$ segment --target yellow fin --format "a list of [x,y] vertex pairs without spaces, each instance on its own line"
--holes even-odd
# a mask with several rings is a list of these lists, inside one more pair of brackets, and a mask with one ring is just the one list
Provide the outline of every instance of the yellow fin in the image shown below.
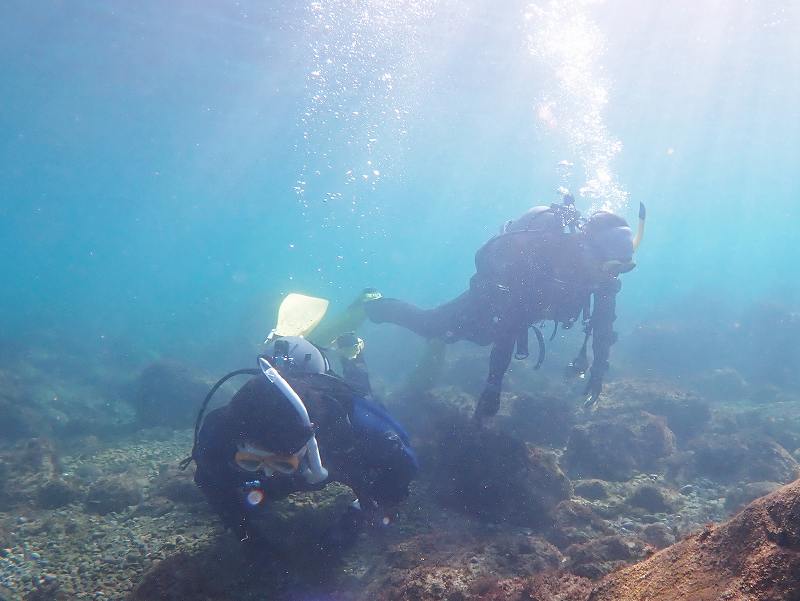
[[327,311],[329,304],[328,300],[296,293],[289,293],[279,306],[277,324],[271,335],[280,336],[306,336],[320,323]]

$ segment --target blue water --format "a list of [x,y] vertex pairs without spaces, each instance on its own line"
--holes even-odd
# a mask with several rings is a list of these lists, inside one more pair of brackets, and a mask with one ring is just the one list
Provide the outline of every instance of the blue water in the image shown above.
[[[797,260],[800,64],[800,7],[781,1],[710,0],[661,4],[621,0],[524,3],[371,0],[303,2],[8,2],[0,9],[0,340],[6,348],[37,344],[137,354],[175,355],[232,366],[228,353],[248,354],[270,329],[281,295],[294,290],[346,302],[365,285],[428,306],[463,291],[472,272],[473,253],[502,223],[535,204],[555,202],[557,186],[582,189],[599,158],[610,190],[577,196],[582,211],[607,203],[633,222],[640,200],[649,208],[648,230],[633,273],[625,276],[618,328],[623,336],[643,320],[688,311],[717,316],[724,308],[734,318],[754,302],[770,298],[798,305]],[[575,142],[580,133],[596,136],[594,141]],[[572,68],[570,84],[558,77]]]

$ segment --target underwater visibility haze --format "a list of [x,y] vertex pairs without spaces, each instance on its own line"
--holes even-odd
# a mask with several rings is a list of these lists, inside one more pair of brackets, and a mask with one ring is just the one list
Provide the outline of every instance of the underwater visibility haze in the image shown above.
[[[701,599],[797,599],[800,450],[800,291],[797,242],[800,190],[800,4],[775,0],[680,0],[664,3],[625,0],[334,0],[205,2],[9,0],[0,6],[0,450],[0,599],[543,599]],[[589,242],[532,252],[562,287],[558,302],[513,311],[491,293],[509,288],[476,270],[476,251],[534,205],[558,205],[572,198],[584,221],[558,225],[558,236]],[[293,371],[317,350],[290,357],[273,335],[281,304],[291,292],[331,301],[320,329],[301,332],[324,352],[342,381],[324,393]],[[597,258],[623,286],[617,295],[575,267],[595,245],[591,215],[611,211],[629,224],[613,223],[629,251]],[[193,453],[193,419],[217,378],[240,368],[253,369],[226,382],[210,403]],[[502,349],[525,356],[522,334],[503,328],[512,313],[530,332],[530,356],[496,372]],[[587,366],[575,368],[590,311],[582,309],[594,298]],[[564,268],[590,279],[571,291]],[[673,566],[683,560],[697,567],[681,581]],[[643,236],[635,239],[641,202],[647,209]],[[764,562],[734,556],[747,546]],[[781,535],[764,535],[768,513]],[[184,472],[177,464],[191,453],[196,461]],[[320,332],[356,335],[334,341]],[[337,427],[352,427],[344,444]]]

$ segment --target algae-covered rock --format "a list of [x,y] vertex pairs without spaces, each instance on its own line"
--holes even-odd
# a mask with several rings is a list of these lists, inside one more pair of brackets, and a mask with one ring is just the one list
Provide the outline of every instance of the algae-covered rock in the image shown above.
[[180,470],[177,465],[161,465],[158,476],[153,484],[150,492],[151,496],[160,496],[180,504],[190,504],[204,502],[203,496],[193,479],[193,469]]
[[187,367],[173,361],[160,361],[150,365],[143,370],[138,379],[133,403],[140,423],[145,426],[162,426],[172,428],[188,428],[193,425],[199,407],[209,388],[209,384]]
[[441,427],[436,451],[430,458],[433,470],[432,481],[433,491],[443,504],[461,511],[492,521],[508,521],[533,527],[539,527],[546,523],[548,512],[560,501],[569,498],[572,492],[570,482],[560,469],[554,456],[540,449],[530,448],[522,441],[506,432],[480,427],[464,418],[460,420],[450,420]]
[[552,513],[552,522],[551,529],[548,535],[548,539],[561,549],[565,549],[571,545],[584,543],[598,537],[611,535],[615,533],[606,521],[596,514],[591,505],[577,500],[567,500],[560,503]]
[[677,493],[666,489],[653,483],[639,485],[627,499],[628,504],[634,507],[643,509],[650,513],[667,513],[674,512],[680,502]]
[[641,535],[645,542],[651,545],[657,549],[663,549],[675,543],[676,538],[674,530],[666,525],[661,523],[649,524],[643,528]]
[[694,453],[689,468],[692,473],[719,482],[745,482],[770,481],[782,483],[790,482],[800,476],[800,465],[791,454],[773,440],[766,437],[743,434],[709,434],[694,440],[689,448]]
[[634,414],[639,411],[644,411],[650,414],[663,417],[669,429],[681,440],[687,440],[700,433],[709,425],[712,415],[709,401],[695,392],[678,387],[670,383],[654,381],[645,381],[628,378],[609,383],[599,413],[603,417]]
[[513,397],[513,403],[509,418],[498,417],[498,422],[507,422],[507,428],[522,440],[538,445],[560,447],[566,444],[570,432],[575,423],[575,418],[572,406],[562,397],[544,394],[535,395],[518,395]]
[[638,539],[616,535],[611,535],[592,539],[585,542],[572,545],[566,549],[565,554],[568,558],[567,569],[574,574],[591,579],[596,579],[609,573],[620,566],[646,558],[648,553],[646,545]]
[[620,570],[608,576],[594,588],[590,596],[592,601],[680,601],[688,600],[781,601],[797,600],[800,589],[800,480],[755,501],[727,523],[710,527],[660,552],[643,562]]
[[598,478],[606,480],[628,480],[638,471],[658,470],[660,461],[675,451],[675,436],[667,426],[664,418],[644,412],[635,415],[617,416],[576,426],[572,430],[565,455],[566,466],[570,475],[582,478]]
[[89,488],[85,503],[86,508],[88,512],[97,513],[102,515],[113,512],[120,512],[131,506],[137,505],[142,499],[142,492],[137,484],[124,476],[108,476],[100,479]]
[[607,483],[602,480],[594,479],[588,479],[584,480],[573,481],[574,490],[575,494],[589,500],[602,500],[608,498],[609,494]]
[[36,499],[39,506],[45,509],[56,509],[67,505],[77,500],[81,495],[81,490],[72,484],[61,479],[51,479],[42,484],[36,492]]
[[757,499],[769,494],[781,486],[781,483],[765,481],[767,482],[754,482],[732,487],[726,496],[725,501],[725,507],[730,511],[735,511],[740,509]]
[[270,504],[266,511],[262,512],[256,520],[257,528],[268,540],[270,546],[288,553],[300,553],[319,544],[331,527],[335,526],[356,497],[349,488],[338,483],[331,483],[319,491],[292,494],[288,498]]

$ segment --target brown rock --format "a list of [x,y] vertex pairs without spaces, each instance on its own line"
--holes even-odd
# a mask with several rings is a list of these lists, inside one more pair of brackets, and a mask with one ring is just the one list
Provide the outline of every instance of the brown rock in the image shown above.
[[596,579],[605,575],[620,566],[642,559],[648,555],[648,549],[645,544],[637,539],[616,535],[612,535],[593,539],[587,542],[570,546],[565,553],[568,558],[567,569],[574,574],[591,579]]
[[771,482],[755,482],[746,484],[742,486],[733,487],[726,496],[725,501],[725,508],[731,511],[738,511],[753,501],[769,494],[781,486],[781,483]]
[[598,478],[606,480],[628,480],[638,471],[651,471],[657,469],[659,462],[675,451],[675,436],[667,426],[665,418],[640,411],[639,415],[620,415],[577,426],[572,430],[565,455],[566,465],[570,476],[582,478]]
[[607,523],[595,513],[590,505],[576,500],[568,500],[560,503],[555,509],[552,515],[553,520],[551,530],[548,537],[557,547],[564,549],[574,544],[584,543],[599,536],[612,535],[613,531]]
[[658,549],[662,549],[674,544],[676,539],[674,530],[661,523],[655,523],[646,525],[642,531],[642,538],[649,544]]
[[644,562],[621,570],[605,578],[588,597],[589,601],[719,601],[795,601],[800,598],[800,481],[796,481],[753,503],[727,523],[711,527],[660,552]]
[[530,527],[539,528],[546,525],[548,513],[561,501],[572,495],[572,484],[558,466],[556,458],[552,453],[526,445],[523,441],[503,431],[479,427],[467,419],[454,417],[442,425],[435,450],[429,456],[433,470],[432,489],[441,502],[457,510],[490,521],[508,521]]
[[678,504],[678,494],[655,484],[646,483],[638,486],[628,498],[627,500],[630,505],[634,507],[640,508],[650,513],[670,513],[674,512]]
[[575,494],[589,500],[602,500],[608,498],[609,494],[608,489],[608,485],[604,481],[595,479],[588,479],[574,482],[574,488]]
[[773,440],[766,437],[737,434],[705,435],[695,440],[690,447],[694,454],[690,468],[694,474],[721,482],[743,482],[770,481],[784,483],[790,482],[800,476],[800,464],[782,447]]

